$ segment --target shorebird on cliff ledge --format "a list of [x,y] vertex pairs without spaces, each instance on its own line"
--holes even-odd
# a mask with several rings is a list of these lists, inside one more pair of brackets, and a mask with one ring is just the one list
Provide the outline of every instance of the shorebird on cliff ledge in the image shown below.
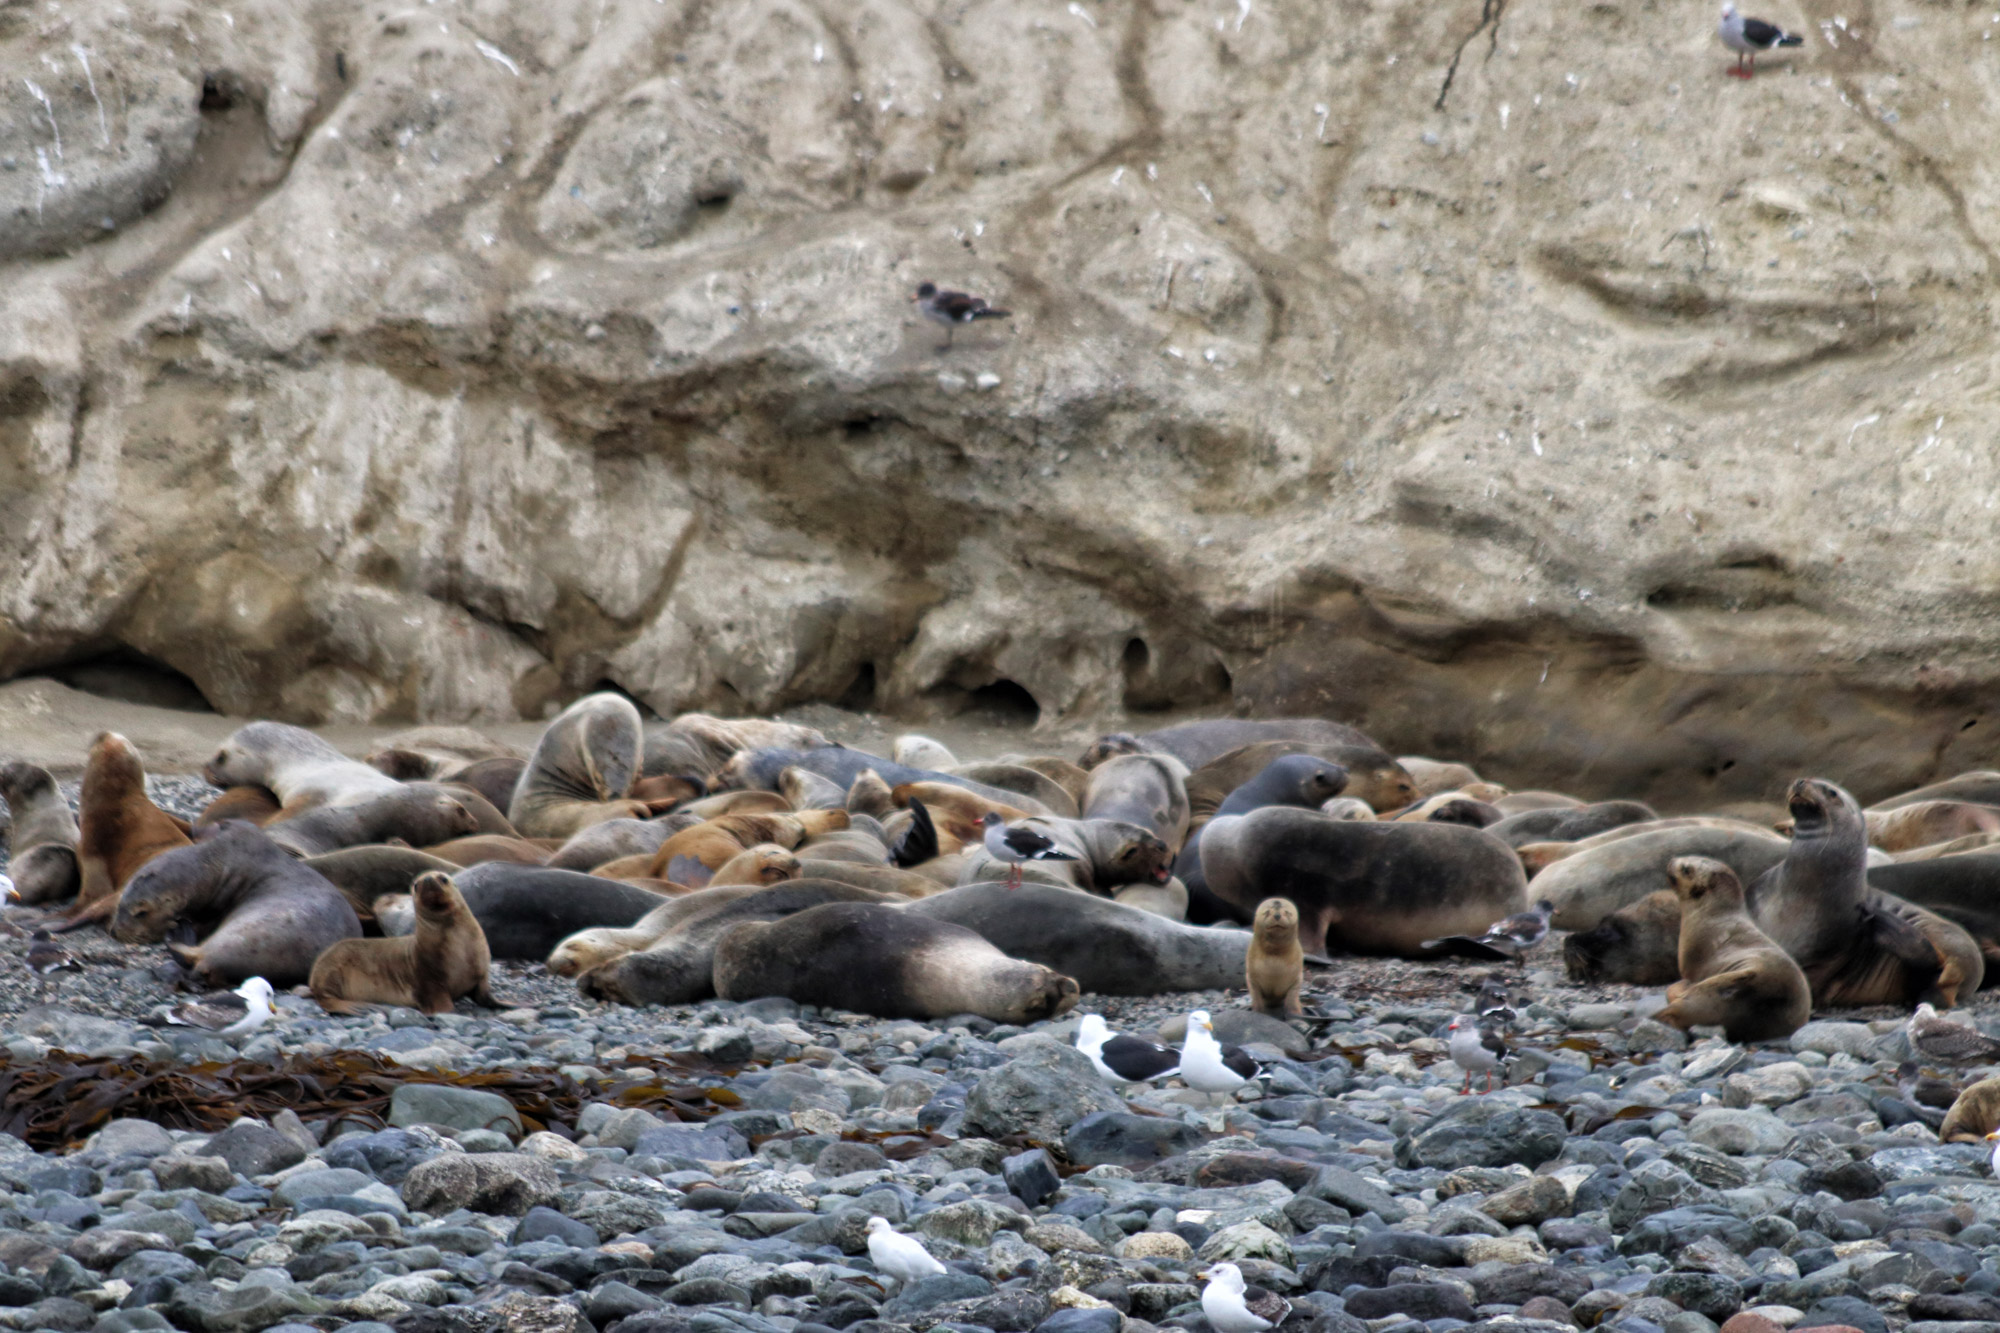
[[957,326],[983,319],[997,319],[1010,317],[1011,311],[990,306],[985,300],[962,292],[941,290],[933,282],[922,283],[910,299],[917,303],[923,316],[947,327],[947,340],[938,350],[948,350],[952,344],[952,336]]
[[1802,46],[1804,39],[1765,21],[1740,15],[1733,1],[1722,4],[1718,36],[1725,46],[1738,53],[1738,66],[1729,74],[1746,80],[1754,75],[1756,54],[1778,47]]

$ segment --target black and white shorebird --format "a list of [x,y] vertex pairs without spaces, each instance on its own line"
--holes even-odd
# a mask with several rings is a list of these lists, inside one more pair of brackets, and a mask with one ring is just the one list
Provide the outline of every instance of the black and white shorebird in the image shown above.
[[225,1037],[242,1036],[263,1027],[276,1015],[272,1003],[275,991],[264,977],[251,977],[235,990],[210,993],[182,1003],[144,1021],[153,1026],[183,1026],[204,1029]]
[[1239,1048],[1222,1045],[1215,1035],[1210,1015],[1204,1010],[1195,1010],[1188,1015],[1186,1032],[1180,1054],[1179,1075],[1190,1088],[1209,1094],[1231,1094],[1264,1073],[1258,1063]]
[[1000,319],[1010,317],[1011,311],[991,306],[983,299],[958,291],[942,290],[929,281],[919,286],[911,298],[925,317],[947,327],[947,342],[939,346],[940,351],[949,350],[956,327],[983,319]]
[[28,968],[38,976],[46,978],[59,971],[82,972],[82,965],[64,947],[55,941],[48,930],[39,929],[32,932],[25,960]]
[[981,818],[984,848],[990,857],[1009,866],[1008,887],[1017,889],[1021,882],[1021,866],[1028,861],[1071,861],[1079,859],[1076,855],[1062,850],[1048,837],[1031,829],[1010,826],[996,813],[990,811]]
[[1106,1080],[1121,1084],[1145,1082],[1175,1074],[1180,1067],[1180,1053],[1169,1047],[1111,1030],[1101,1015],[1084,1013],[1079,1022],[1075,1044]]
[[1247,1284],[1239,1267],[1233,1263],[1220,1263],[1208,1269],[1201,1301],[1202,1311],[1217,1333],[1264,1333],[1282,1323],[1292,1308],[1287,1300],[1263,1288]]
[[1460,1014],[1453,1019],[1449,1029],[1451,1058],[1466,1074],[1462,1095],[1470,1093],[1470,1083],[1474,1073],[1483,1073],[1486,1078],[1486,1091],[1491,1091],[1493,1075],[1511,1053],[1496,1024],[1479,1020],[1469,1014]]
[[2000,1042],[1985,1035],[1969,1024],[1945,1018],[1929,1003],[1918,1004],[1905,1029],[1909,1044],[1920,1055],[1929,1059],[1951,1063],[2000,1061]]
[[1512,1004],[1511,990],[1504,978],[1497,973],[1489,973],[1479,985],[1476,1003],[1477,1013],[1482,1022],[1490,1021],[1504,1025],[1512,1023],[1517,1016]]
[[1440,949],[1451,955],[1486,959],[1519,961],[1546,938],[1555,908],[1552,901],[1543,899],[1527,912],[1517,913],[1491,924],[1482,936],[1449,936],[1422,942],[1424,949]]
[[1776,48],[1802,46],[1803,36],[1790,33],[1766,21],[1741,15],[1732,0],[1726,0],[1722,7],[1717,32],[1721,42],[1738,55],[1737,67],[1727,73],[1747,80],[1754,75],[1756,54]]

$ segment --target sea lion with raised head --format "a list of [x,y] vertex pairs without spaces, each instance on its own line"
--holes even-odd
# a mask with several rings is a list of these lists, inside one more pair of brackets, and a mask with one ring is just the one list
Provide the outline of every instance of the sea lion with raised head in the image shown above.
[[416,923],[412,935],[393,938],[341,940],[321,953],[310,970],[309,985],[314,997],[329,1014],[357,1013],[366,1004],[400,1005],[428,1014],[449,1013],[460,995],[486,1007],[499,1007],[489,988],[490,952],[483,932],[448,875],[433,872],[419,876],[412,885]]
[[124,887],[110,925],[111,935],[127,945],[164,941],[184,927],[193,929],[198,945],[169,944],[177,959],[208,987],[230,987],[258,975],[280,988],[307,981],[315,958],[335,941],[361,936],[360,920],[344,893],[247,822],[231,822],[203,829],[194,844],[165,852],[138,868]]
[[618,818],[646,819],[653,811],[627,796],[641,764],[642,725],[636,705],[622,695],[604,691],[577,700],[549,723],[519,779],[507,809],[507,817],[523,837],[567,837],[592,824]]
[[479,833],[479,822],[460,800],[437,783],[400,784],[398,789],[344,805],[317,806],[272,822],[263,829],[274,842],[298,857],[318,856],[346,847],[400,841],[411,846],[428,847]]
[[1207,821],[1230,795],[1264,771],[1274,760],[1289,755],[1307,755],[1338,766],[1348,774],[1343,793],[1364,801],[1375,811],[1401,810],[1421,799],[1414,782],[1395,759],[1373,747],[1271,740],[1235,748],[1194,772],[1188,779],[1192,829]]
[[777,994],[805,1003],[893,1018],[934,1019],[969,1012],[1003,1023],[1025,1024],[1059,1016],[1077,1003],[1079,984],[1046,967],[1008,957],[971,930],[879,903],[827,903],[777,920],[742,922],[720,937],[714,949],[713,985],[720,998],[744,1001]]
[[1217,816],[1202,833],[1202,869],[1209,890],[1247,916],[1267,897],[1287,897],[1298,907],[1300,943],[1309,954],[1324,955],[1330,945],[1347,951],[1422,957],[1424,941],[1451,935],[1480,935],[1493,922],[1527,908],[1527,879],[1511,850],[1482,830],[1452,824],[1339,821],[1313,810],[1270,805],[1241,816]]
[[1812,998],[1807,979],[1797,964],[1755,924],[1747,912],[1741,883],[1725,864],[1705,858],[1679,858],[1670,864],[1669,875],[1679,903],[1678,962],[1680,980],[1668,988],[1669,1005],[1654,1017],[1674,1027],[1721,1026],[1732,1043],[1787,1038],[1811,1018]]
[[1304,954],[1298,939],[1298,910],[1289,899],[1269,897],[1256,908],[1244,971],[1251,1010],[1279,1018],[1303,1013],[1300,995],[1304,973]]
[[105,731],[94,738],[86,763],[79,796],[79,837],[76,852],[80,883],[76,906],[64,926],[66,930],[109,919],[116,908],[120,893],[139,868],[164,853],[190,845],[189,825],[157,807],[146,793],[144,772],[136,749],[120,734]]
[[260,721],[244,725],[225,740],[203,769],[204,778],[218,788],[260,784],[276,795],[286,813],[295,813],[316,805],[348,805],[401,789],[403,784],[363,762],[350,758],[309,730],[283,723]]
[[[1225,815],[1238,816],[1270,805],[1316,809],[1342,792],[1350,775],[1342,765],[1305,753],[1277,753],[1257,772],[1236,785],[1208,818]],[[1198,925],[1243,919],[1238,909],[1209,891],[1201,864],[1201,837],[1207,826],[1207,818],[1190,836],[1173,865],[1173,875],[1187,887],[1187,918]],[[1262,747],[1239,747],[1229,757],[1243,756]],[[1213,775],[1225,771],[1220,762],[1202,771]]]
[[0,765],[0,797],[5,797],[11,812],[12,825],[8,835],[10,859],[7,869],[19,900],[26,905],[64,900],[79,892],[79,824],[48,770],[19,760]]

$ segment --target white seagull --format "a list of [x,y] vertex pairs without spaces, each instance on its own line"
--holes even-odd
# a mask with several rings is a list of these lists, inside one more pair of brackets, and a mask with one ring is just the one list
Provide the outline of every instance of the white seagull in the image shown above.
[[1728,73],[1746,79],[1753,77],[1755,54],[1775,48],[1801,46],[1804,39],[1765,21],[1740,15],[1732,0],[1726,0],[1722,7],[1717,33],[1724,45],[1738,54],[1737,67]]
[[1983,1136],[1991,1146],[1991,1164],[1994,1176],[2000,1179],[2000,1128]]
[[1203,1313],[1218,1333],[1263,1333],[1283,1322],[1291,1307],[1285,1299],[1260,1287],[1247,1285],[1239,1267],[1232,1263],[1221,1263],[1207,1270],[1207,1281],[1201,1299]]
[[1475,1020],[1469,1013],[1455,1016],[1449,1028],[1451,1058],[1467,1073],[1461,1095],[1469,1094],[1472,1075],[1477,1072],[1486,1074],[1487,1091],[1491,1091],[1493,1074],[1510,1053],[1496,1025]]
[[161,1017],[161,1024],[205,1029],[225,1037],[241,1036],[259,1029],[275,1017],[272,1002],[275,988],[261,976],[249,978],[235,990],[202,996],[174,1007]]
[[1021,880],[1021,865],[1027,861],[1078,860],[1076,855],[1062,850],[1047,836],[1030,829],[1009,826],[998,814],[990,811],[981,818],[984,848],[990,857],[1010,866],[1008,887],[1019,887]]
[[886,1219],[878,1216],[869,1218],[866,1227],[868,1251],[878,1271],[902,1284],[907,1284],[923,1277],[945,1273],[946,1268],[913,1238],[898,1233]]
[[1260,1075],[1261,1071],[1256,1062],[1238,1048],[1222,1046],[1215,1036],[1210,1016],[1204,1009],[1189,1013],[1180,1059],[1179,1075],[1190,1088],[1210,1094],[1230,1094]]
[[1119,1085],[1142,1082],[1171,1075],[1179,1069],[1180,1055],[1171,1048],[1125,1034],[1112,1032],[1101,1015],[1086,1014],[1081,1017],[1075,1043],[1077,1049],[1086,1055],[1104,1078]]

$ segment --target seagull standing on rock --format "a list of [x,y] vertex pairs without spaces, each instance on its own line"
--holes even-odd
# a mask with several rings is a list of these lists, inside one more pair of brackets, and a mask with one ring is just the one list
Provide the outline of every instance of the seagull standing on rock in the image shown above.
[[869,1218],[866,1227],[868,1252],[878,1271],[905,1286],[923,1277],[941,1274],[946,1271],[944,1266],[911,1237],[898,1233],[886,1219],[878,1216]]
[[1451,1059],[1467,1073],[1461,1095],[1469,1094],[1471,1078],[1475,1072],[1486,1075],[1486,1091],[1491,1091],[1493,1075],[1510,1053],[1496,1025],[1479,1022],[1467,1013],[1455,1016],[1449,1028]]
[[1724,45],[1738,54],[1736,69],[1727,72],[1733,76],[1745,79],[1753,78],[1755,54],[1779,47],[1803,46],[1803,36],[1789,33],[1767,21],[1741,16],[1732,0],[1727,0],[1722,6],[1717,32]]
[[1552,901],[1543,899],[1528,911],[1511,915],[1491,924],[1485,934],[1479,937],[1451,936],[1421,942],[1424,949],[1441,948],[1452,954],[1481,958],[1523,960],[1524,955],[1540,944],[1547,936],[1555,908]]
[[952,344],[951,340],[957,326],[983,319],[998,319],[1010,317],[1011,311],[990,306],[984,299],[956,291],[941,290],[932,282],[925,282],[918,287],[911,300],[917,303],[923,316],[947,327],[947,342],[939,347],[940,351],[948,350]]
[[1240,1268],[1231,1262],[1214,1265],[1206,1272],[1207,1282],[1201,1298],[1202,1311],[1217,1333],[1264,1333],[1282,1323],[1291,1310],[1289,1302],[1272,1292],[1257,1286],[1247,1285]]
[[1031,829],[1011,827],[996,813],[990,811],[982,817],[983,845],[989,856],[1009,866],[1008,888],[1018,888],[1022,882],[1021,865],[1027,861],[1078,860],[1077,856],[1058,848],[1052,839]]
[[235,990],[202,996],[174,1007],[161,1017],[161,1024],[206,1029],[224,1037],[242,1036],[261,1028],[275,1016],[272,1002],[275,992],[271,984],[264,977],[251,977]]
[[1149,1081],[1178,1072],[1181,1056],[1171,1048],[1125,1034],[1112,1032],[1101,1015],[1085,1013],[1080,1020],[1075,1042],[1077,1049],[1087,1056],[1101,1075],[1111,1082],[1125,1084]]
[[1906,1028],[1906,1034],[1912,1048],[1925,1058],[1952,1063],[1980,1060],[1989,1062],[2000,1061],[2000,1042],[1988,1037],[1969,1024],[1957,1022],[1940,1016],[1932,1005],[1926,1002],[1918,1005]]
[[1215,1036],[1210,1016],[1204,1009],[1189,1013],[1186,1032],[1180,1056],[1179,1075],[1190,1088],[1209,1094],[1231,1094],[1260,1075],[1262,1071],[1254,1060],[1238,1048],[1222,1046]]

